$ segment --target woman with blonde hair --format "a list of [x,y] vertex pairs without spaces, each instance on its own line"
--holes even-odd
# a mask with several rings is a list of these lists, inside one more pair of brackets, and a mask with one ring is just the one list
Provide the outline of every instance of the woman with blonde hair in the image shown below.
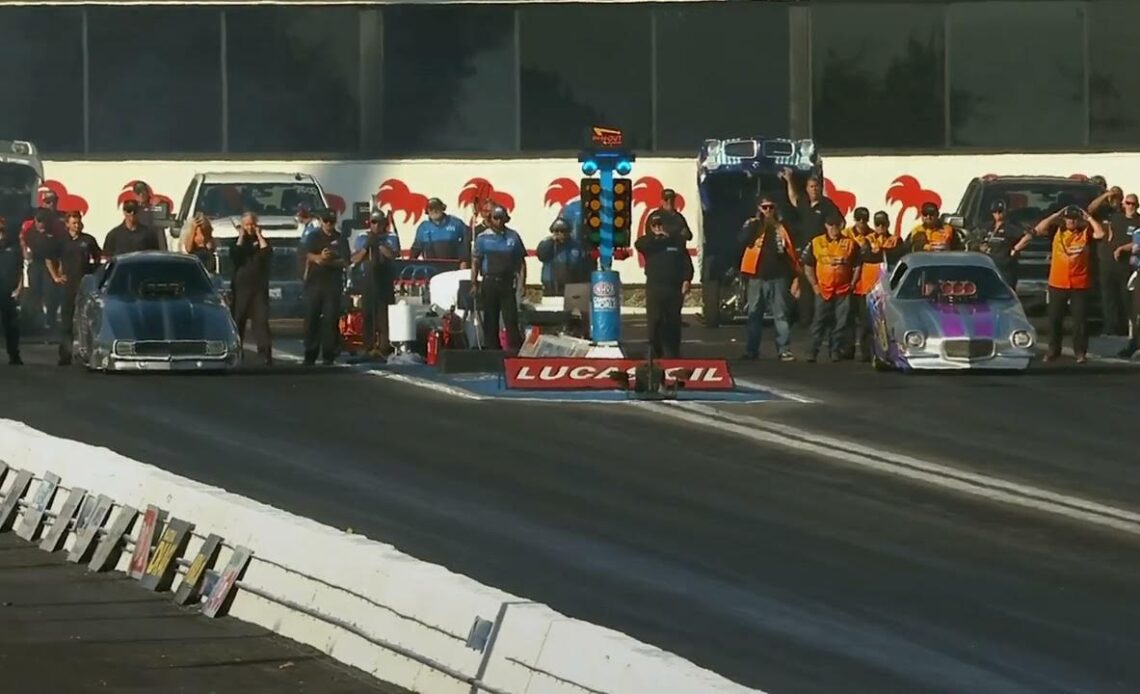
[[184,236],[182,246],[184,253],[196,256],[210,274],[215,274],[217,270],[216,248],[213,236],[213,228],[207,216],[199,211],[193,218],[190,231]]

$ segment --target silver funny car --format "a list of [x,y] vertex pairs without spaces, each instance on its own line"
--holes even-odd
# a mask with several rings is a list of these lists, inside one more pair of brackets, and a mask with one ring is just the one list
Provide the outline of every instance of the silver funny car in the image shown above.
[[228,370],[240,366],[242,351],[235,324],[214,283],[196,257],[175,253],[144,251],[118,256],[81,282],[75,313],[74,352],[80,363],[93,370],[120,371]]

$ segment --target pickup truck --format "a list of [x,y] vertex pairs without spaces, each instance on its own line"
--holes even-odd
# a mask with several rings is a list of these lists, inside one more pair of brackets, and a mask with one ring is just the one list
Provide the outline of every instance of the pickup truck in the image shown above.
[[[1000,199],[1006,206],[1006,225],[1029,232],[1041,219],[1070,204],[1085,208],[1105,190],[1102,186],[1084,179],[1055,176],[990,176],[972,178],[961,198],[956,210],[943,216],[944,221],[959,230],[963,235],[969,248],[976,250],[985,238],[992,220],[991,206]],[[1045,307],[1051,250],[1049,237],[1036,237],[1020,254],[1016,291],[1027,312],[1038,313]],[[1094,281],[1092,300],[1096,304],[1098,292]],[[1089,310],[1090,318],[1098,314],[1096,310]]]

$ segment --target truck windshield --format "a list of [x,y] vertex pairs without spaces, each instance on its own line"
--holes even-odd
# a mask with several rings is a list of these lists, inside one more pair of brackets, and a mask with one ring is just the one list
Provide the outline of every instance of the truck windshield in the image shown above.
[[318,187],[311,183],[204,183],[201,188],[194,212],[203,212],[212,219],[241,216],[245,211],[251,211],[261,216],[280,216],[291,217],[296,214],[298,205],[305,203],[313,210],[324,209],[326,205]]
[[1006,221],[1010,224],[1035,225],[1042,219],[1066,205],[1073,204],[1085,209],[1101,192],[1097,186],[1080,182],[1064,183],[1053,182],[998,185],[987,188],[983,196],[981,209],[987,216],[993,203],[999,200],[1003,201],[1007,206]]
[[17,224],[31,217],[33,209],[33,200],[39,183],[36,171],[28,166],[13,164],[0,164],[0,215],[6,218],[10,224]]

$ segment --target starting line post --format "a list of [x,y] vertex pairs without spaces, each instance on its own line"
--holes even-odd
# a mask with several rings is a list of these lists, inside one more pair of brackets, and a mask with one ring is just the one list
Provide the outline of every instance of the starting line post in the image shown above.
[[598,246],[600,267],[591,274],[590,305],[591,340],[600,346],[615,347],[620,343],[621,321],[621,287],[620,274],[612,269],[615,245],[625,248],[631,245],[631,183],[623,178],[615,181],[614,174],[624,177],[631,173],[635,155],[624,147],[622,131],[612,128],[594,127],[592,141],[599,147],[582,151],[578,157],[584,177],[581,184],[582,219],[586,227],[587,241]]

